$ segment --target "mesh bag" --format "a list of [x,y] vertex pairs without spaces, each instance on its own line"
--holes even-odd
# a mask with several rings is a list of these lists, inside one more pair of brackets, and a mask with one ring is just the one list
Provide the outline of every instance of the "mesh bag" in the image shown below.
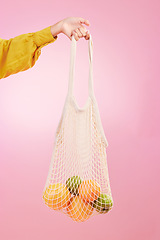
[[113,206],[113,202],[110,185],[108,171],[106,149],[108,145],[101,122],[98,106],[94,93],[93,84],[93,44],[92,37],[90,34],[90,39],[88,40],[89,68],[88,91],[89,95],[86,103],[83,108],[79,108],[77,103],[73,94],[73,85],[76,51],[76,40],[72,35],[71,47],[69,81],[67,94],[61,117],[58,126],[56,130],[54,147],[47,178],[43,193],[43,201],[47,207],[53,210],[60,211],[69,216],[73,220],[77,222],[82,222],[97,214],[104,214],[109,212]]

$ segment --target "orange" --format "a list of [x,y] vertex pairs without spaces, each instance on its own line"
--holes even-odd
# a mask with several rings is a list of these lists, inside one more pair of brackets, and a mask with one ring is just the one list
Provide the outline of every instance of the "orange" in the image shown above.
[[73,196],[75,197],[72,197],[69,204],[67,208],[67,212],[70,217],[75,221],[80,222],[82,222],[88,219],[91,215],[93,211],[93,207],[89,203],[85,202],[78,196]]
[[66,207],[70,201],[71,195],[68,189],[64,184],[60,183],[53,183],[55,184],[50,184],[49,187],[47,187],[43,195],[43,199],[44,199],[46,205],[52,209],[57,210],[59,210]]
[[84,200],[88,202],[94,201],[95,200],[99,197],[101,189],[100,190],[100,185],[94,180],[90,179],[88,180],[84,180],[80,185],[78,190],[79,192],[79,196]]

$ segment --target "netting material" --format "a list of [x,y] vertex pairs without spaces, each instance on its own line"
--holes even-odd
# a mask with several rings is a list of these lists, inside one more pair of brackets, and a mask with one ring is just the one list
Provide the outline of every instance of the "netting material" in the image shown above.
[[108,173],[106,147],[108,146],[108,142],[104,134],[97,103],[94,93],[93,84],[93,43],[91,35],[88,41],[89,63],[89,79],[88,83],[89,95],[88,99],[84,108],[79,108],[73,95],[75,59],[76,53],[76,41],[72,35],[71,49],[70,70],[68,92],[61,117],[59,124],[56,131],[55,142],[47,180],[43,192],[43,201],[50,209],[63,212],[75,221],[80,222],[87,220],[93,215],[107,213],[113,208],[113,202]]

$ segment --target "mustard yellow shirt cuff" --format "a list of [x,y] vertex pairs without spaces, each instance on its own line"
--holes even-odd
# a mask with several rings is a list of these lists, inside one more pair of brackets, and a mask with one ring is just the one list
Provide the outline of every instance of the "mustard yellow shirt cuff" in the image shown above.
[[38,48],[39,47],[41,46],[42,47],[49,43],[51,43],[55,41],[56,39],[57,41],[58,36],[53,37],[52,33],[51,32],[50,26],[48,27],[43,29],[39,31],[35,32],[33,36],[34,36],[34,40]]

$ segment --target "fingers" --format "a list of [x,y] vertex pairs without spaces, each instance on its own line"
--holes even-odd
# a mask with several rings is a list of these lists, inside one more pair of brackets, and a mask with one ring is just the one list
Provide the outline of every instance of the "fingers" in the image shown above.
[[78,39],[79,38],[83,37],[83,35],[80,29],[81,28],[78,28],[74,30],[77,34],[78,35]]
[[72,35],[74,35],[75,40],[78,41],[79,39],[78,34],[76,30],[74,30]]
[[80,27],[82,28],[79,28],[79,30],[82,34],[82,37],[86,37],[85,38],[87,41],[90,37],[89,32],[89,30],[87,30],[83,27]]
[[87,41],[90,37],[89,32],[89,29],[88,31],[83,27],[79,27],[81,28],[76,29],[72,32],[77,42],[80,38],[84,37]]

